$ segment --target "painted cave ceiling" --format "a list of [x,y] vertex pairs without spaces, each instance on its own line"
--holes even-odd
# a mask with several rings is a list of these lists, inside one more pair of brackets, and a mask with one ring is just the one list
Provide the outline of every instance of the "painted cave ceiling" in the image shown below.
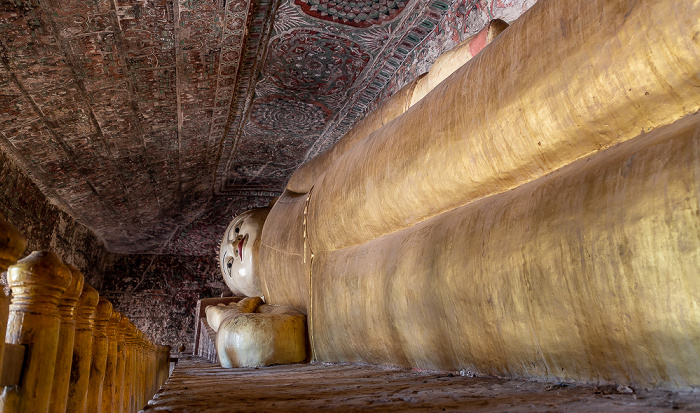
[[0,0],[0,148],[11,155],[50,199],[96,233],[110,251],[122,253],[168,253],[186,255],[213,255],[225,228],[234,215],[250,207],[265,206],[282,191],[291,173],[302,163],[330,146],[366,112],[412,50],[428,36],[455,0]]

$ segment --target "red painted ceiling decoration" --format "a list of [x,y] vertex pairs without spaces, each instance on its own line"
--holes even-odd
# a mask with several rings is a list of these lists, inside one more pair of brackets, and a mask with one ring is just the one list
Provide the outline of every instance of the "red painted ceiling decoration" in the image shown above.
[[350,39],[309,29],[302,29],[285,33],[271,41],[268,54],[268,59],[265,69],[265,75],[278,87],[291,90],[311,92],[323,95],[336,94],[352,86],[366,66],[370,59],[370,55],[362,50],[361,46]]
[[326,106],[321,103],[308,100],[301,101],[297,100],[290,100],[287,96],[281,95],[271,95],[258,99],[254,102],[250,116],[252,122],[263,129],[270,131],[274,131],[282,135],[302,135],[317,131],[327,122],[332,113]]
[[406,6],[407,0],[380,0],[358,1],[322,0],[295,0],[295,4],[301,7],[303,12],[313,17],[354,27],[364,28],[379,24],[394,19],[397,15],[401,13]]
[[49,199],[93,231],[111,252],[195,255],[215,255],[222,232],[233,216],[251,207],[264,206],[281,193],[291,173],[303,162],[330,146],[364,115],[412,54],[429,36],[438,36],[437,23],[459,7],[476,10],[476,0],[369,0],[347,1],[313,0],[26,0],[0,2],[0,149],[12,156]]

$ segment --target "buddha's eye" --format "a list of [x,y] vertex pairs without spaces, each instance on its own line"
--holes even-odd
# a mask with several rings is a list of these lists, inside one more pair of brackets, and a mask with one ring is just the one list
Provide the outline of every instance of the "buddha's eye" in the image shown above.
[[240,228],[236,227],[235,229],[235,233],[238,234],[240,232]]

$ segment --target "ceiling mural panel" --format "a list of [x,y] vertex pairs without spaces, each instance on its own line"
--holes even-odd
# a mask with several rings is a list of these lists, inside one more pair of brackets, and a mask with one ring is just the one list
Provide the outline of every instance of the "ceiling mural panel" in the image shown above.
[[[208,0],[96,0],[40,1],[0,2],[0,74],[4,88],[0,118],[1,148],[16,157],[49,198],[95,232],[110,250],[118,252],[158,252],[180,224],[199,216],[211,195],[215,155],[227,124],[250,16],[257,4],[242,0],[215,3]],[[262,14],[269,13],[269,4],[265,3]]]
[[324,104],[310,99],[305,101],[297,100],[290,100],[287,96],[274,94],[255,100],[251,112],[251,121],[264,130],[273,131],[281,135],[304,135],[318,130],[323,127],[330,117],[332,113]]
[[[113,187],[101,188],[88,182],[93,171],[89,167],[89,160],[74,156],[82,141],[89,139],[94,141],[97,149],[103,153],[106,149],[104,138],[91,113],[90,102],[86,101],[85,83],[75,80],[75,59],[71,52],[67,39],[57,38],[53,18],[60,19],[73,9],[69,8],[53,13],[52,5],[34,2],[18,4],[4,2],[0,11],[0,29],[10,35],[0,38],[0,60],[15,90],[19,92],[26,101],[30,102],[28,116],[23,113],[9,118],[8,127],[3,130],[4,142],[11,144],[13,149],[27,157],[28,161],[23,163],[36,166],[36,177],[40,176],[56,181],[49,193],[56,196],[66,188],[75,187],[78,182],[86,182],[95,194],[101,189],[110,194],[114,193]],[[47,161],[41,157],[42,152],[35,149],[49,145],[57,147],[60,161]],[[114,216],[115,209],[99,201],[96,206],[105,208],[105,215]],[[113,168],[113,164],[107,163],[104,167]],[[89,25],[79,24],[81,30]],[[76,19],[68,19],[73,24]]]
[[295,0],[295,4],[301,8],[308,15],[316,18],[355,27],[364,28],[390,21],[400,14],[406,6],[407,0],[379,0],[357,1],[321,0]]
[[309,147],[309,143],[300,138],[289,136],[283,137],[271,135],[259,135],[250,140],[256,142],[256,145],[242,145],[239,149],[238,155],[243,159],[266,159],[267,163],[281,165],[286,168],[292,167],[296,166],[297,160],[305,154]]
[[229,180],[224,171],[228,171],[242,132],[242,126],[247,123],[250,112],[252,98],[255,92],[255,85],[259,76],[267,47],[273,20],[278,4],[278,0],[258,0],[251,3],[245,40],[240,51],[240,66],[238,70],[231,100],[231,105],[228,119],[218,145],[214,151],[208,151],[208,158],[213,169],[214,183],[211,189],[217,195],[222,195],[217,188],[226,187]]
[[166,254],[189,255],[196,255],[214,257],[218,257],[220,239],[232,219],[237,215],[249,209],[267,206],[278,194],[262,191],[246,191],[231,197],[217,197],[212,199],[206,209],[205,213],[198,219],[185,226],[166,242],[162,252]]
[[265,75],[273,83],[283,89],[305,92],[322,95],[330,95],[340,93],[353,85],[370,60],[370,55],[362,50],[360,45],[349,39],[309,29],[293,30],[275,38],[270,43],[267,62],[265,69]]

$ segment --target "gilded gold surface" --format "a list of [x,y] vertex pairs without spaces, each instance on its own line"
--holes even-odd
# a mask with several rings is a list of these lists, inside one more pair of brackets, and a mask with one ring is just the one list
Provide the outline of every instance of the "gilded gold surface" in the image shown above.
[[428,73],[418,81],[412,94],[410,106],[415,105],[431,91],[470,60],[502,32],[508,27],[507,23],[499,19],[491,21],[485,28],[475,35],[465,40],[457,46],[445,53],[439,56],[431,67]]
[[554,380],[612,381],[646,386],[691,388],[700,384],[700,308],[696,305],[700,292],[700,180],[700,114],[647,134],[506,193],[484,199],[433,218],[408,229],[349,248],[317,255],[314,262],[314,344],[319,360],[383,363],[424,368],[457,370],[514,377],[536,377]]
[[81,292],[76,309],[76,315],[75,334],[68,394],[67,411],[72,412],[84,412],[86,408],[92,353],[94,318],[95,309],[99,300],[99,293],[89,284],[85,283]]
[[700,109],[699,49],[700,5],[697,1],[649,1],[633,2],[620,0],[600,2],[539,1],[479,54],[408,111],[341,155],[314,185],[314,198],[310,206],[310,238],[313,251],[333,251],[403,229],[438,214],[531,181],[580,158],[673,121]]
[[0,272],[6,271],[9,266],[15,263],[25,250],[26,246],[26,240],[13,225],[6,221],[5,217],[0,212]]
[[117,361],[115,382],[115,396],[113,403],[112,411],[119,413],[123,413],[126,399],[125,394],[127,357],[128,353],[126,341],[126,334],[127,334],[130,322],[128,318],[121,313],[119,313],[120,317],[116,331],[117,345]]
[[88,412],[100,412],[102,405],[102,393],[107,361],[109,340],[106,333],[107,324],[113,311],[111,303],[105,297],[100,297],[95,310],[92,350],[92,360],[90,366],[90,374],[87,395],[88,393],[86,408]]
[[123,315],[117,311],[113,311],[109,319],[106,330],[106,334],[108,339],[108,349],[102,393],[101,408],[101,412],[113,412],[115,399],[117,391],[117,380],[118,346],[119,347],[117,329]]
[[125,412],[134,412],[139,408],[136,403],[135,396],[135,388],[138,376],[137,367],[137,346],[136,327],[129,321],[126,333],[125,332],[126,350],[125,377],[124,386],[124,401],[123,408]]
[[[14,264],[24,251],[26,247],[26,240],[13,225],[6,221],[4,216],[0,212],[0,273],[5,272],[10,265]],[[0,288],[0,338],[5,337],[9,312],[10,299]],[[4,366],[5,340],[0,340],[0,366]]]
[[290,306],[307,311],[310,282],[307,276],[307,268],[309,264],[304,261],[304,250],[303,223],[307,197],[302,195],[287,191],[278,200],[268,216],[269,221],[275,225],[264,225],[260,250],[260,271],[262,278],[263,294],[267,300],[276,304]]

